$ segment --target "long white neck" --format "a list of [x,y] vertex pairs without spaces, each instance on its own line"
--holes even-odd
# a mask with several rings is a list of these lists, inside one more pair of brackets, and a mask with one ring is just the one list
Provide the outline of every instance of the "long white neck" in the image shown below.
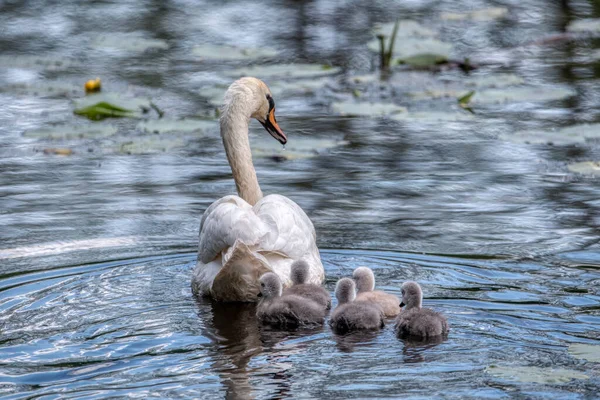
[[253,165],[248,133],[252,104],[243,98],[236,98],[236,96],[226,103],[223,109],[223,113],[220,120],[220,126],[221,134],[226,153],[237,189],[238,195],[251,205],[255,205],[263,196],[257,179],[256,172]]

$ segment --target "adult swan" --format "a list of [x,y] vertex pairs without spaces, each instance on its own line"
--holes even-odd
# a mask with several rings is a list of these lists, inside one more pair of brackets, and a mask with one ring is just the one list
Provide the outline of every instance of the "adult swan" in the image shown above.
[[192,279],[192,290],[195,295],[210,296],[219,301],[256,301],[259,291],[259,277],[267,272],[275,272],[286,286],[290,284],[290,266],[296,260],[305,260],[310,266],[309,282],[321,283],[324,278],[324,272],[316,242],[316,234],[312,223],[303,210],[293,201],[283,196],[274,194],[263,197],[253,165],[248,133],[250,118],[256,118],[274,138],[284,145],[288,140],[275,120],[275,105],[269,89],[265,83],[256,78],[246,77],[235,81],[226,91],[220,122],[220,131],[239,197],[234,195],[226,196],[214,202],[203,214],[200,225],[198,258]]

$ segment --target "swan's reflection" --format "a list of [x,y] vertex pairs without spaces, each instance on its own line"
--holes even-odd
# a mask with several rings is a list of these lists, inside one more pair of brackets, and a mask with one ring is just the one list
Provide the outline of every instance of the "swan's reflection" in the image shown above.
[[[207,300],[201,305],[210,312],[203,315],[208,318],[205,325],[207,336],[215,342],[215,349],[212,355],[214,360],[213,368],[221,376],[221,381],[226,390],[226,399],[250,399],[255,397],[249,377],[248,365],[253,356],[260,354],[262,350],[259,327],[255,316],[256,310],[256,305],[252,303],[224,303]],[[210,314],[213,321],[208,320]]]
[[426,351],[437,346],[445,341],[448,336],[437,336],[425,339],[420,337],[408,337],[400,339],[404,343],[403,352],[403,358],[405,363],[417,363],[425,361],[423,354]]
[[[303,337],[313,335],[322,331],[323,327],[290,331],[284,331],[262,326],[258,323],[256,316],[256,303],[225,303],[199,299],[199,316],[205,320],[205,335],[216,344],[210,353],[213,359],[213,369],[220,377],[226,392],[226,399],[251,399],[257,396],[257,390],[269,389],[269,395],[278,398],[289,397],[292,378],[290,371],[292,364],[289,357],[302,351],[304,344],[294,340]],[[253,358],[259,366],[253,368],[249,366]]]
[[366,344],[372,343],[376,338],[380,332],[378,331],[358,331],[354,332],[350,332],[345,334],[334,334],[334,338],[338,349],[343,352],[350,353],[354,351],[357,346],[359,347]]

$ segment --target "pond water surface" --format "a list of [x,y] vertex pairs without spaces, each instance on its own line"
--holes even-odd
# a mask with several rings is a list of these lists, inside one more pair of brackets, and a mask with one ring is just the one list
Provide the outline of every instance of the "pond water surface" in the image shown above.
[[[252,398],[389,397],[415,398],[597,398],[600,391],[600,187],[593,168],[580,175],[575,164],[600,161],[600,71],[597,30],[566,39],[561,36],[575,20],[600,17],[598,2],[570,1],[454,1],[264,1],[250,2],[40,2],[3,2],[0,6],[0,392],[6,398],[204,397]],[[404,342],[394,337],[392,320],[380,334],[336,336],[327,328],[285,333],[258,328],[253,305],[215,304],[192,296],[190,288],[200,217],[211,202],[235,190],[214,117],[219,93],[233,80],[235,68],[292,62],[316,64],[319,77],[260,76],[273,88],[279,123],[290,140],[283,151],[255,121],[250,125],[255,164],[263,192],[284,194],[300,204],[315,224],[330,292],[338,279],[364,264],[374,269],[378,287],[398,295],[403,280],[418,280],[425,290],[425,305],[445,313],[452,327],[448,339],[437,343]],[[452,46],[451,60],[469,59],[480,67],[468,75],[449,65],[433,71],[396,68],[387,82],[374,75],[379,58],[367,48],[375,22],[391,22],[396,16],[419,22]],[[83,82],[101,76],[104,92],[151,99],[169,121],[183,119],[202,126],[193,129],[177,120],[174,128],[147,128],[131,117],[92,122],[73,114],[74,102],[83,96]],[[273,49],[277,55],[267,60],[211,60],[197,48],[204,43]],[[344,116],[334,105],[361,102],[394,104],[409,111],[387,116]],[[475,89],[471,114],[459,107],[456,99],[463,89]],[[500,76],[512,76],[516,90],[500,93],[501,101],[485,100],[504,88]],[[507,9],[502,17],[466,13],[491,7]],[[497,83],[488,86],[465,81],[490,78]],[[68,149],[70,155],[55,155],[51,149]],[[151,112],[142,117],[152,122],[158,118]]]

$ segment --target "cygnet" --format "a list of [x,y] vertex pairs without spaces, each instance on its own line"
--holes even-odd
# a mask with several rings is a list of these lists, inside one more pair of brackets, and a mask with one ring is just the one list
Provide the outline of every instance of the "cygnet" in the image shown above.
[[329,293],[322,287],[315,284],[307,283],[309,275],[309,266],[307,262],[302,260],[297,260],[291,266],[291,272],[290,277],[292,282],[292,286],[284,290],[283,295],[296,295],[313,300],[313,301],[322,306],[324,310],[330,310],[331,306],[331,298]]
[[356,289],[355,282],[349,278],[342,278],[337,282],[335,294],[338,301],[338,305],[333,312],[329,323],[333,330],[339,333],[343,333],[360,330],[376,330],[384,327],[384,316],[382,308],[374,303],[363,301],[355,301]]
[[400,312],[400,301],[397,296],[378,290],[374,290],[375,284],[375,278],[372,270],[367,267],[360,267],[355,269],[353,275],[358,291],[356,299],[358,300],[372,302],[378,304],[383,310],[386,317],[388,318],[397,316]]
[[297,327],[323,324],[325,314],[325,310],[317,303],[309,299],[295,295],[286,295],[282,296],[282,283],[278,276],[274,273],[269,272],[260,277],[260,294],[261,300],[257,306],[257,317],[261,323],[281,328],[292,328]]
[[449,328],[446,318],[443,315],[428,308],[422,308],[422,290],[418,283],[412,281],[408,281],[401,286],[402,300],[401,307],[405,307],[400,313],[396,320],[395,330],[397,335],[402,338],[412,337],[425,339],[448,334]]

